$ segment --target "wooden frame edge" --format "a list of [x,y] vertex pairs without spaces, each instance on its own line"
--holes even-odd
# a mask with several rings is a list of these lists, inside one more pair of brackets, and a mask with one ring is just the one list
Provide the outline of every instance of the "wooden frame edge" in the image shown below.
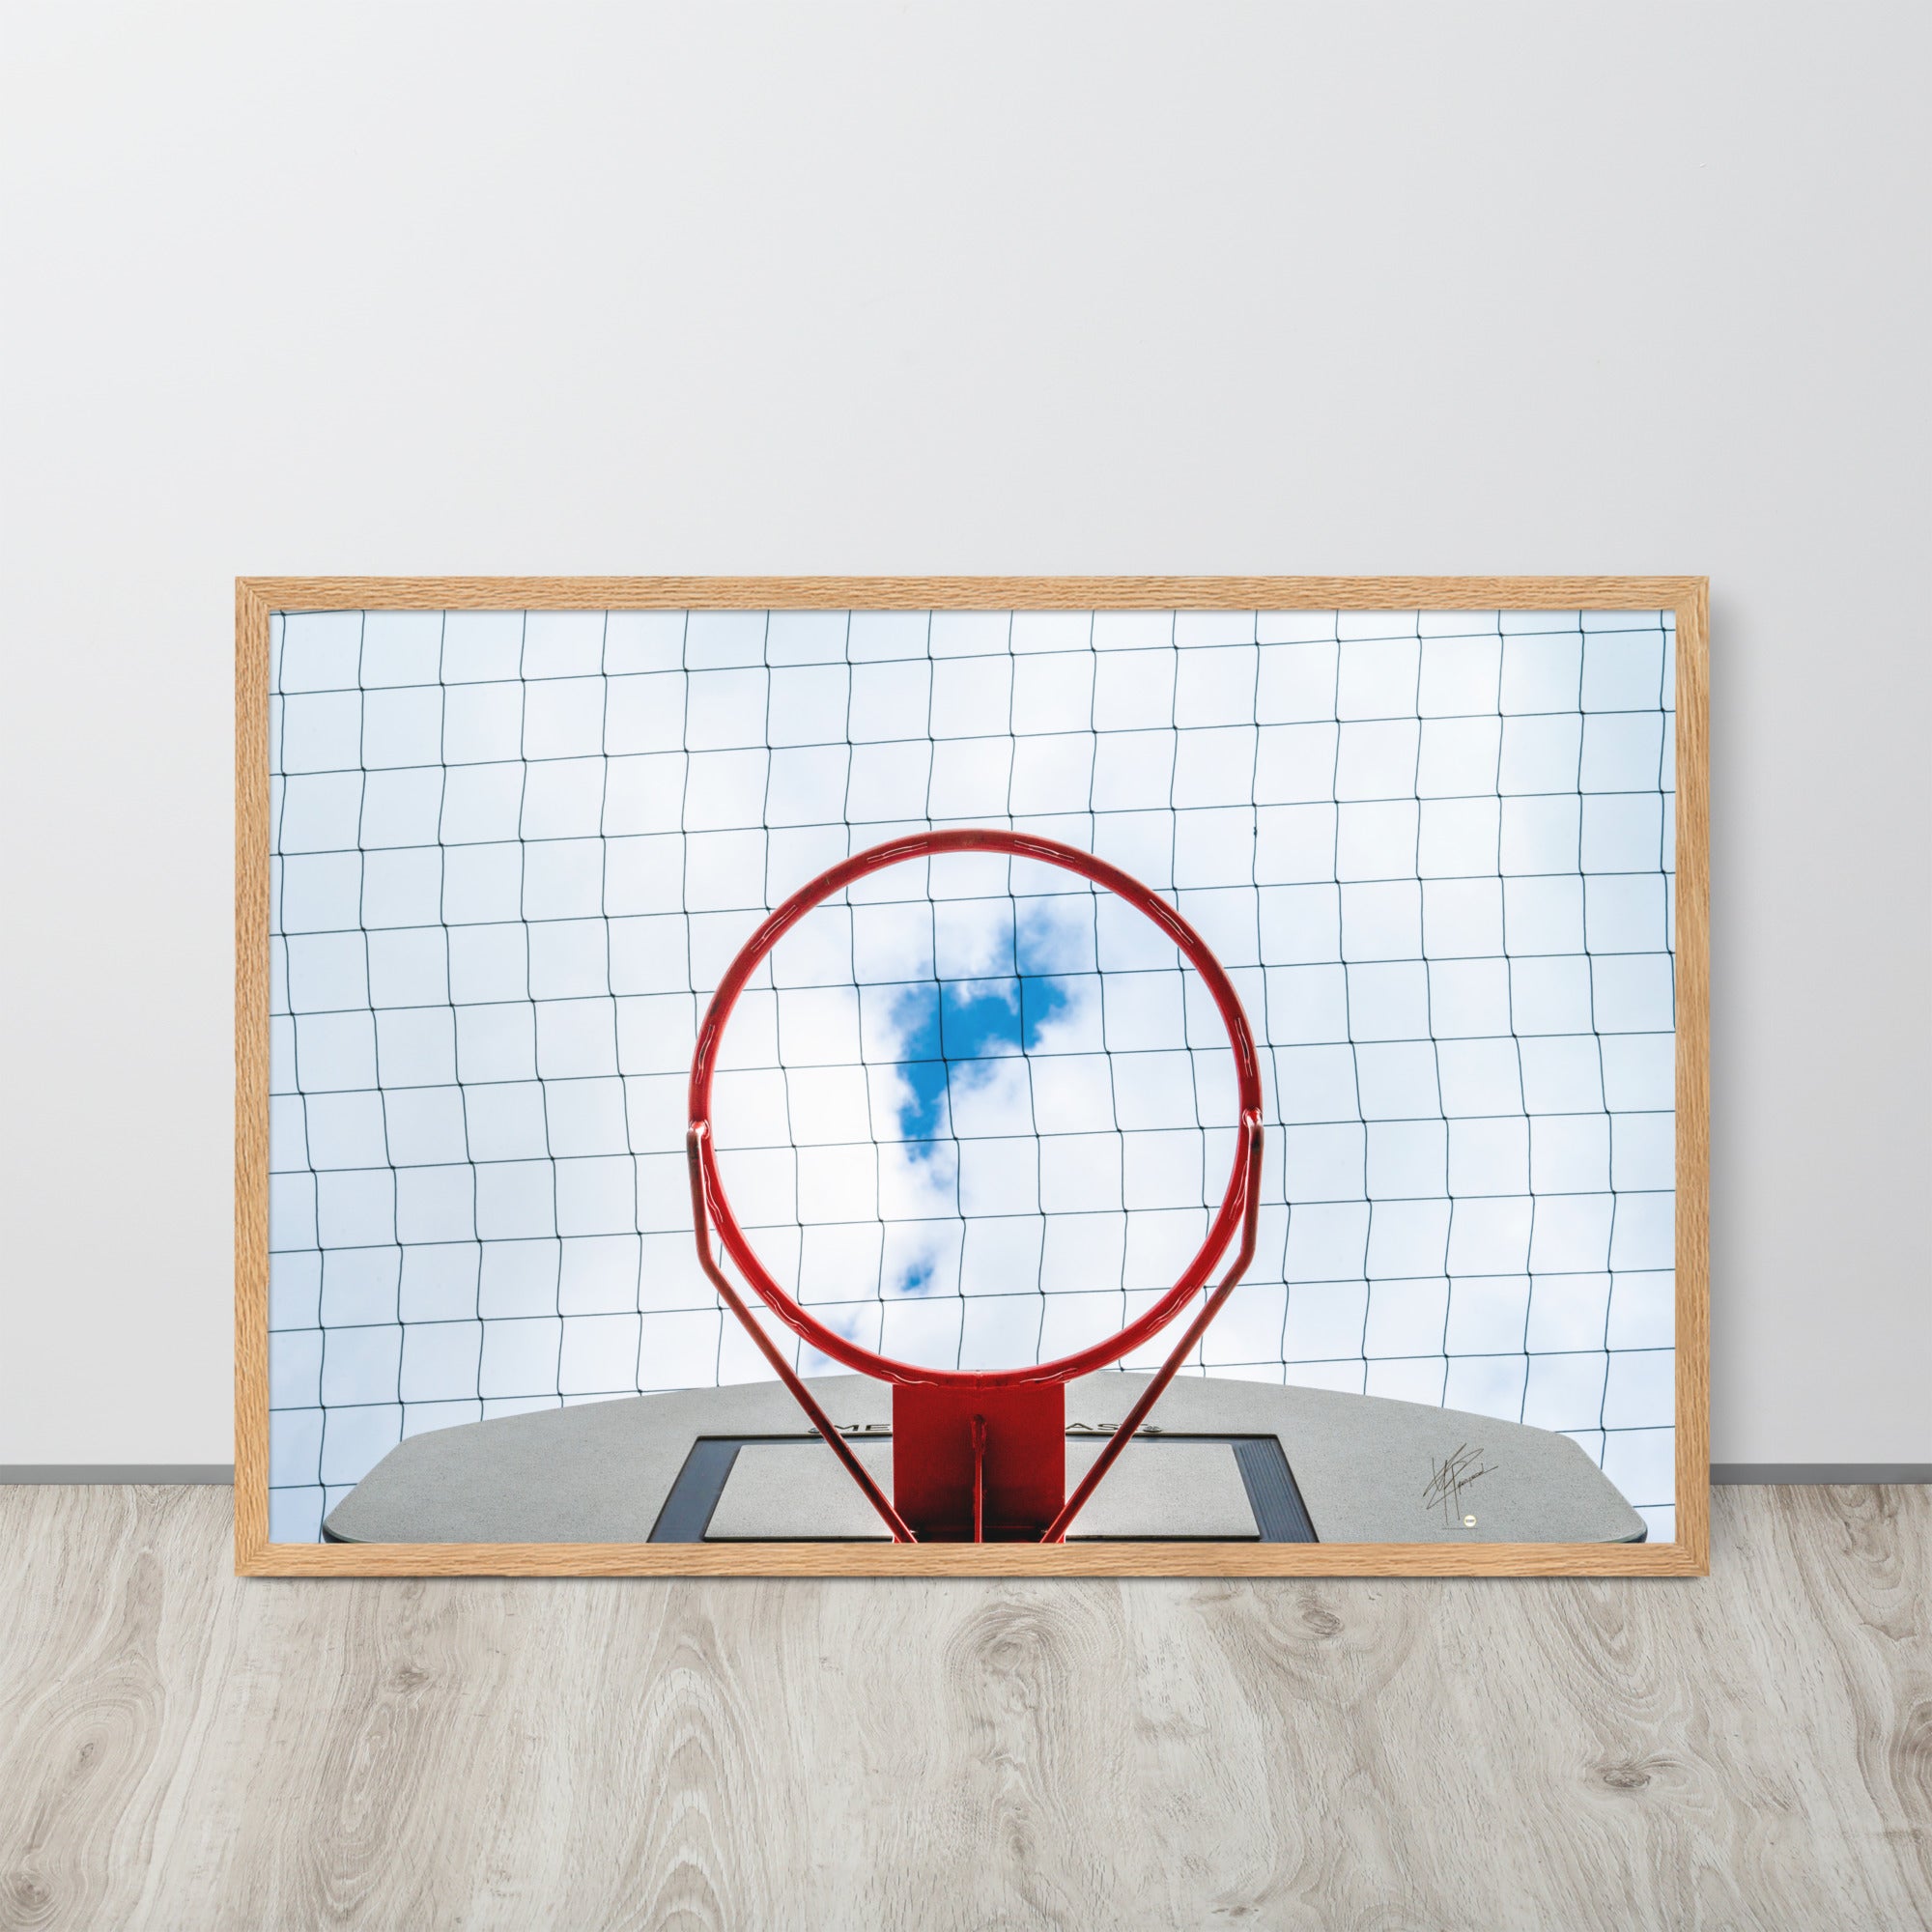
[[246,581],[238,580],[236,593],[236,866],[235,892],[236,1094],[235,1164],[235,1552],[238,1574],[253,1574],[270,1547],[269,1535],[268,1219],[270,1040],[268,701],[271,607]]
[[[238,1576],[1033,1577],[1703,1577],[1709,1574],[1709,980],[1708,578],[1687,577],[613,577],[237,578],[236,836],[235,1570]],[[1133,1545],[1013,1546],[668,1546],[613,1544],[276,1545],[269,1540],[268,1239],[269,943],[268,693],[271,615],[278,610],[697,608],[1037,609],[1247,608],[1513,610],[1672,610],[1677,624],[1677,904],[1676,1539],[1670,1544]]]
[[1148,576],[660,577],[263,577],[240,579],[237,587],[274,611],[500,609],[1241,609],[1246,608],[1507,610],[1569,609],[1680,610],[1700,595],[1706,579],[1676,576],[1476,576],[1472,577]]
[[1343,1545],[1170,1544],[1104,1545],[984,1545],[850,1546],[807,1543],[758,1545],[748,1562],[747,1546],[554,1544],[482,1545],[264,1545],[236,1573],[263,1577],[490,1576],[982,1577],[1703,1577],[1708,1566],[1683,1545],[1505,1544],[1466,1547],[1432,1544]]
[[1676,1122],[1675,1283],[1677,1546],[1690,1552],[1698,1575],[1708,1575],[1710,1540],[1709,1427],[1709,1192],[1710,1159],[1709,1023],[1710,976],[1709,865],[1709,580],[1690,580],[1676,611]]

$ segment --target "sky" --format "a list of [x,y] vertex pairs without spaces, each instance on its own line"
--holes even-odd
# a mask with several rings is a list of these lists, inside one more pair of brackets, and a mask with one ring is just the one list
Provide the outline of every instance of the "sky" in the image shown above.
[[[1364,1390],[1520,1418],[1573,1433],[1667,1534],[1670,1359],[1672,758],[1668,618],[1636,613],[369,612],[278,618],[273,689],[272,1459],[281,1520],[299,1533],[403,1433],[530,1406],[753,1377],[763,1367],[696,1271],[683,1172],[684,1087],[701,1004],[764,910],[851,850],[929,823],[1019,826],[1101,853],[1178,903],[1235,980],[1261,1046],[1268,1132],[1261,1252],[1202,1350],[1207,1372]],[[734,1014],[715,1099],[725,1185],[774,1271],[840,1332],[912,1361],[984,1367],[1061,1354],[1113,1332],[1179,1272],[1227,1179],[1233,1082],[1217,1020],[1195,977],[1138,913],[1053,868],[960,856],[866,879],[791,932]]]

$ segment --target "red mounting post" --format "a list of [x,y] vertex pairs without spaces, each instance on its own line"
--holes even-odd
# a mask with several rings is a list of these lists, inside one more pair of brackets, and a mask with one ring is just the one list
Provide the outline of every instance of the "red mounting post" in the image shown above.
[[900,1381],[893,1389],[894,1499],[898,1510],[923,1540],[1037,1541],[1060,1510],[1065,1494],[1065,1385],[1048,1383],[971,1388]]

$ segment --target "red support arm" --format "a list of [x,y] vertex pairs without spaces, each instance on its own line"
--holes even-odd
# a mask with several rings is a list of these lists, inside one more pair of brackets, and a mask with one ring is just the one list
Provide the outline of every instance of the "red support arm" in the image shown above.
[[1263,1123],[1258,1112],[1242,1116],[1247,1137],[1247,1157],[1242,1184],[1245,1193],[1241,1246],[1228,1273],[1211,1293],[1164,1363],[1104,1447],[1042,1537],[1043,1544],[1064,1543],[1068,1526],[1137,1431],[1252,1262],[1257,1243],[1263,1137]]
[[890,1530],[895,1542],[913,1543],[916,1537],[757,1321],[713,1257],[710,1240],[711,1219],[704,1182],[701,1151],[705,1127],[696,1123],[688,1130],[687,1147],[693,1202],[694,1225],[701,1265],[725,1305],[733,1312],[816,1430],[833,1450]]

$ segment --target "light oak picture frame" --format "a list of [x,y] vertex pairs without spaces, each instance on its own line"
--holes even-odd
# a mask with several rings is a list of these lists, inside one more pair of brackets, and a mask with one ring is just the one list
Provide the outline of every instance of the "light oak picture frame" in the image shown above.
[[[811,1575],[921,1576],[1704,1576],[1709,1566],[1708,1426],[1709,956],[1708,584],[1701,577],[1224,577],[984,578],[240,578],[237,582],[236,890],[235,1562],[241,1576],[507,1575],[651,1576]],[[270,680],[271,617],[282,611],[788,610],[848,611],[1671,611],[1676,624],[1675,1541],[1653,1544],[920,1543],[916,1544],[280,1544],[270,1541],[269,1242],[270,980]]]

